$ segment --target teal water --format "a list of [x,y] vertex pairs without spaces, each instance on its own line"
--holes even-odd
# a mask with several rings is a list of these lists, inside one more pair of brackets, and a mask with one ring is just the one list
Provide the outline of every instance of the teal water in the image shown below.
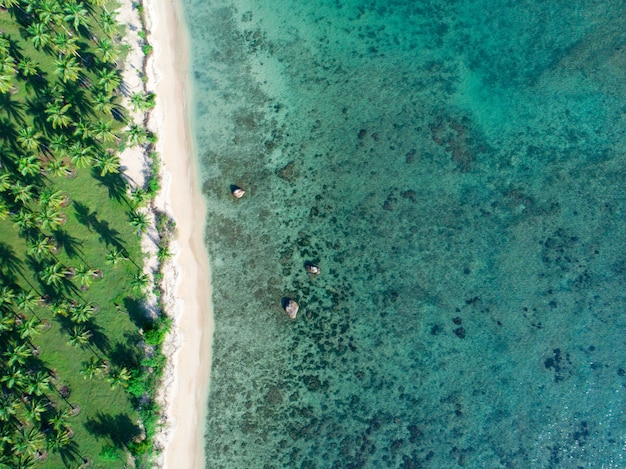
[[[192,45],[193,121],[203,191],[208,201],[206,241],[213,273],[215,333],[206,436],[207,468],[605,468],[626,466],[626,188],[626,3],[612,0],[525,1],[183,0]],[[293,297],[302,305],[297,320],[291,321],[280,308],[282,297]],[[318,262],[322,273],[313,279],[303,268],[306,261]],[[229,193],[231,183],[247,189],[246,197],[237,201]]]

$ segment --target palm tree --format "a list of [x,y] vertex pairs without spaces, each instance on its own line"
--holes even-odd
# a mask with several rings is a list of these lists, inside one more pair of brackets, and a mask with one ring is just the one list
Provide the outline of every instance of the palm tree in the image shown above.
[[35,10],[41,21],[46,25],[50,24],[48,23],[60,24],[63,16],[60,3],[56,1],[52,0],[43,0],[39,2],[34,2],[36,6]]
[[147,190],[139,187],[132,190],[130,194],[130,200],[132,208],[136,209],[142,206],[149,198],[149,194]]
[[44,371],[40,370],[28,376],[28,382],[25,388],[27,394],[41,397],[51,390],[51,378],[49,374]]
[[92,319],[94,315],[95,311],[94,305],[86,304],[80,304],[70,308],[71,318],[74,322],[81,324],[85,323]]
[[41,164],[38,158],[32,155],[30,156],[23,156],[18,159],[18,171],[24,176],[35,176],[41,172]]
[[91,145],[84,145],[79,142],[75,142],[68,150],[71,162],[77,167],[88,167],[92,165],[94,161],[93,155],[94,149]]
[[46,410],[47,404],[40,399],[30,399],[25,405],[26,414],[28,419],[32,422],[37,422],[41,421],[41,416]]
[[91,268],[85,264],[81,264],[76,273],[76,277],[79,282],[81,286],[84,290],[88,289],[95,278],[97,274],[97,270]]
[[2,199],[0,199],[0,220],[3,220],[9,217],[10,213],[10,210],[8,205],[6,201]]
[[135,145],[142,145],[146,143],[148,134],[146,130],[142,127],[136,124],[132,124],[129,129],[128,134],[128,139],[130,144],[134,146]]
[[67,114],[71,107],[71,103],[64,104],[58,100],[49,105],[44,112],[49,115],[46,120],[52,124],[53,129],[60,128],[64,128],[69,127],[72,123],[72,119]]
[[29,344],[25,343],[21,343],[17,345],[11,341],[6,348],[6,350],[3,355],[6,359],[6,363],[12,368],[16,363],[23,366],[26,362],[32,355],[33,350]]
[[48,237],[44,236],[40,236],[34,239],[33,239],[28,242],[28,254],[35,257],[37,259],[42,259],[45,255],[50,253],[53,247],[53,246],[50,242]]
[[16,202],[19,201],[24,204],[29,203],[33,198],[34,185],[30,184],[25,184],[18,180],[14,184],[11,188],[12,193]]
[[98,79],[98,84],[105,92],[109,93],[117,89],[121,82],[121,79],[117,70],[110,70],[104,69],[97,73]]
[[74,326],[70,334],[67,344],[73,347],[78,347],[83,348],[88,346],[90,342],[92,336],[92,332],[84,326]]
[[67,156],[67,149],[69,145],[68,138],[65,134],[56,134],[51,137],[49,146],[49,150],[58,158],[62,158]]
[[41,191],[38,201],[39,205],[43,208],[53,208],[57,209],[64,205],[69,196],[66,192],[49,187],[47,187]]
[[46,170],[47,173],[54,176],[67,176],[70,171],[70,167],[60,158],[54,158],[47,163]]
[[47,445],[47,449],[52,452],[59,452],[65,447],[69,445],[71,441],[71,430],[67,429],[57,431],[53,432],[48,436]]
[[[18,430],[16,439],[14,443],[13,448],[16,454],[22,456],[26,456],[32,458],[36,456],[38,452],[44,449],[45,439],[44,435],[41,432],[38,425],[28,427],[24,426]],[[38,407],[32,417],[38,416],[37,422],[40,418],[40,413],[37,413],[40,407]]]
[[[117,19],[116,21],[117,12],[110,12],[105,9],[103,10],[100,16],[100,25],[103,31],[110,37],[115,33],[118,26]],[[103,1],[99,0],[97,1]]]
[[88,12],[81,4],[74,1],[68,1],[64,10],[65,14],[65,21],[72,24],[74,30],[77,32],[80,26],[87,26],[87,18]]
[[[29,313],[33,313],[34,309],[39,303],[40,297],[31,290],[20,290],[16,295],[14,302],[16,307],[20,310]],[[43,239],[47,241],[46,237]]]
[[117,138],[115,134],[112,130],[112,125],[111,121],[100,120],[99,122],[94,125],[93,130],[94,136],[104,142],[110,142],[110,143],[114,142]]
[[48,285],[51,285],[56,287],[59,286],[62,281],[68,273],[67,269],[59,262],[55,262],[46,266],[39,274],[41,279]]
[[39,224],[41,230],[49,230],[53,231],[56,230],[63,224],[67,221],[66,215],[62,213],[52,206],[48,206],[43,209],[35,215],[35,219]]
[[148,284],[149,283],[149,279],[147,275],[140,273],[136,273],[131,280],[130,285],[133,291],[138,292],[136,293],[141,293]]
[[123,260],[128,260],[128,259],[124,254],[122,250],[116,247],[114,249],[108,252],[106,257],[106,261],[108,264],[112,264],[113,266],[117,265],[117,263]]
[[61,76],[61,80],[65,83],[69,81],[74,82],[79,78],[80,66],[75,57],[71,56],[65,56],[58,59],[54,61],[55,67],[54,73]]
[[84,120],[80,117],[75,124],[75,128],[73,134],[74,136],[79,137],[83,142],[93,137],[93,126],[88,120]]
[[70,407],[65,407],[61,410],[55,410],[53,416],[49,418],[49,422],[54,430],[58,432],[69,428],[68,419],[73,415]]
[[36,49],[44,48],[51,43],[51,36],[48,31],[47,25],[43,22],[33,22],[28,26],[27,31],[30,36],[30,40],[33,44]]
[[8,172],[0,169],[0,193],[5,191],[11,187],[12,187],[11,174]]
[[14,217],[13,221],[20,231],[27,231],[32,229],[36,227],[35,219],[35,215],[28,208],[22,207]]
[[94,356],[92,356],[87,362],[83,362],[83,367],[80,372],[84,379],[88,379],[99,378],[103,377],[106,370],[107,370],[107,366],[104,360]]
[[40,144],[40,140],[43,136],[41,132],[37,131],[32,125],[28,125],[28,126],[21,128],[18,133],[17,141],[24,150],[33,152],[39,149]]
[[116,63],[117,57],[117,51],[112,41],[106,37],[101,39],[100,39],[96,47],[96,48],[101,55],[101,61],[104,63]]
[[14,83],[12,75],[4,73],[0,73],[0,93],[8,93],[13,87]]
[[10,9],[14,7],[19,6],[19,0],[1,0],[0,3],[0,7],[1,7],[6,10]]
[[140,235],[146,231],[148,227],[149,222],[146,214],[139,212],[134,211],[129,214],[130,224],[137,229],[137,234]]
[[107,380],[111,384],[111,388],[114,389],[119,385],[126,387],[131,377],[130,373],[126,367],[116,367],[111,369],[108,375]]
[[0,421],[5,423],[9,422],[15,418],[21,406],[19,399],[15,395],[10,394],[3,396],[2,402],[0,406]]
[[164,262],[168,259],[171,258],[172,254],[168,246],[160,245],[159,245],[157,254],[157,258],[160,262]]
[[0,288],[0,306],[7,305],[11,305],[15,299],[16,295],[15,291],[10,287],[5,285]]
[[18,68],[24,77],[29,77],[37,75],[39,72],[37,65],[34,63],[30,57],[23,57],[18,63]]
[[104,113],[109,113],[113,110],[114,106],[113,97],[109,92],[98,92],[94,98],[93,105],[95,110]]
[[40,333],[42,323],[35,315],[29,319],[21,320],[17,325],[17,331],[21,339],[29,339],[35,335]]
[[11,366],[9,370],[5,369],[0,377],[0,383],[2,383],[9,389],[22,389],[26,382],[26,379],[24,371],[22,367],[17,367]]
[[71,37],[65,33],[57,33],[54,39],[54,42],[57,53],[63,56],[68,56],[70,55],[79,56],[78,52],[80,49],[76,37]]
[[115,174],[119,173],[120,167],[120,161],[118,156],[112,153],[108,153],[98,158],[98,165],[100,168],[100,176],[106,176],[104,175],[115,173]]

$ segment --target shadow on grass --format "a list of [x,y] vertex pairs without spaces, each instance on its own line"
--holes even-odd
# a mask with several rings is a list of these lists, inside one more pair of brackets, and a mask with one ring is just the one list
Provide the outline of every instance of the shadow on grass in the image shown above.
[[121,342],[117,342],[108,354],[108,357],[112,365],[120,367],[125,367],[129,369],[135,368],[139,365],[141,358],[138,352],[139,348],[129,346]]
[[0,242],[0,274],[10,280],[14,281],[16,276],[22,274],[21,268],[22,262],[20,258],[15,253],[15,252],[11,246],[5,243]]
[[77,201],[72,201],[76,214],[76,218],[78,222],[86,227],[91,232],[94,224],[97,223],[97,216],[96,212],[91,212],[88,206],[82,203]]
[[109,226],[109,222],[105,220],[99,220],[98,217],[97,212],[91,212],[88,206],[75,200],[73,203],[76,214],[77,221],[87,227],[90,231],[94,230],[99,236],[99,240],[104,243],[107,247],[114,246],[125,252],[119,232]]
[[98,412],[95,417],[87,420],[84,425],[87,431],[98,438],[101,437],[109,438],[112,442],[114,446],[120,449],[126,449],[129,444],[141,434],[140,429],[132,420],[128,415],[124,414],[111,415]]
[[81,250],[82,242],[78,238],[74,237],[64,230],[57,230],[52,233],[59,246],[63,248],[68,256],[71,258],[80,257],[82,256],[82,248]]
[[101,177],[99,170],[95,169],[95,167],[92,171],[92,175],[99,183],[107,188],[109,193],[109,197],[114,199],[119,202],[127,202],[126,197],[127,183],[120,174],[113,173],[109,173]]
[[140,301],[131,297],[127,297],[123,299],[124,307],[128,313],[131,320],[136,326],[136,327],[144,329],[152,322],[148,317],[147,314]]
[[[80,324],[91,332],[91,338],[89,344],[84,348],[91,350],[97,357],[102,358],[98,352],[104,355],[108,354],[111,348],[109,338],[102,331],[102,327],[90,320]],[[62,331],[69,335],[77,324],[69,316],[55,315],[54,319],[60,324]]]
[[83,461],[79,451],[78,444],[74,441],[70,441],[69,443],[58,450],[59,455],[60,454],[63,464],[67,467],[74,467],[78,461]]

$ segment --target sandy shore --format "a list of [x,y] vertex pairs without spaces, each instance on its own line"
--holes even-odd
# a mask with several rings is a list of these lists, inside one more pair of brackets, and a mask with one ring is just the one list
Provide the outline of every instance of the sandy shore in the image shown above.
[[[165,308],[174,321],[172,332],[166,339],[163,350],[168,359],[159,400],[165,411],[165,422],[155,444],[163,451],[155,463],[157,467],[174,468],[204,468],[203,439],[211,357],[211,340],[213,332],[209,264],[203,241],[205,213],[205,203],[199,191],[185,106],[186,102],[185,89],[187,85],[187,45],[186,32],[179,23],[182,14],[178,9],[178,5],[168,0],[144,0],[144,7],[148,41],[155,49],[146,66],[146,89],[156,93],[156,107],[149,113],[148,128],[157,134],[159,139],[156,148],[163,163],[162,183],[163,189],[155,202],[158,208],[170,214],[176,220],[177,236],[172,246],[175,258],[164,267]],[[125,0],[119,11],[119,21],[128,26],[127,40],[131,48],[125,68],[124,79],[127,95],[139,91],[143,84],[140,78],[143,62],[140,39],[136,34],[140,26],[138,14],[131,1]],[[138,148],[125,151],[120,157],[130,183],[142,183],[147,165],[146,155]],[[155,254],[156,250],[150,230],[144,240],[144,251]],[[147,273],[154,273],[155,259],[146,264]],[[135,119],[140,123],[142,115],[138,114]]]

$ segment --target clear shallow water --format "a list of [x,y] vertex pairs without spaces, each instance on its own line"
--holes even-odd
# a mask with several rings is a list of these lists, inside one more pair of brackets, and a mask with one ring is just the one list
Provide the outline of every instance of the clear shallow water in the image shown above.
[[[626,443],[625,244],[626,6],[620,1],[501,2],[497,1],[406,1],[183,0],[192,42],[192,78],[195,89],[194,129],[203,187],[209,206],[206,238],[212,266],[216,326],[206,440],[207,468],[454,467],[624,467]],[[289,320],[279,305],[283,296],[295,297],[302,307],[296,321]],[[302,267],[307,260],[319,263],[323,274],[312,279]],[[249,191],[241,201],[230,197],[229,185],[237,184]]]

